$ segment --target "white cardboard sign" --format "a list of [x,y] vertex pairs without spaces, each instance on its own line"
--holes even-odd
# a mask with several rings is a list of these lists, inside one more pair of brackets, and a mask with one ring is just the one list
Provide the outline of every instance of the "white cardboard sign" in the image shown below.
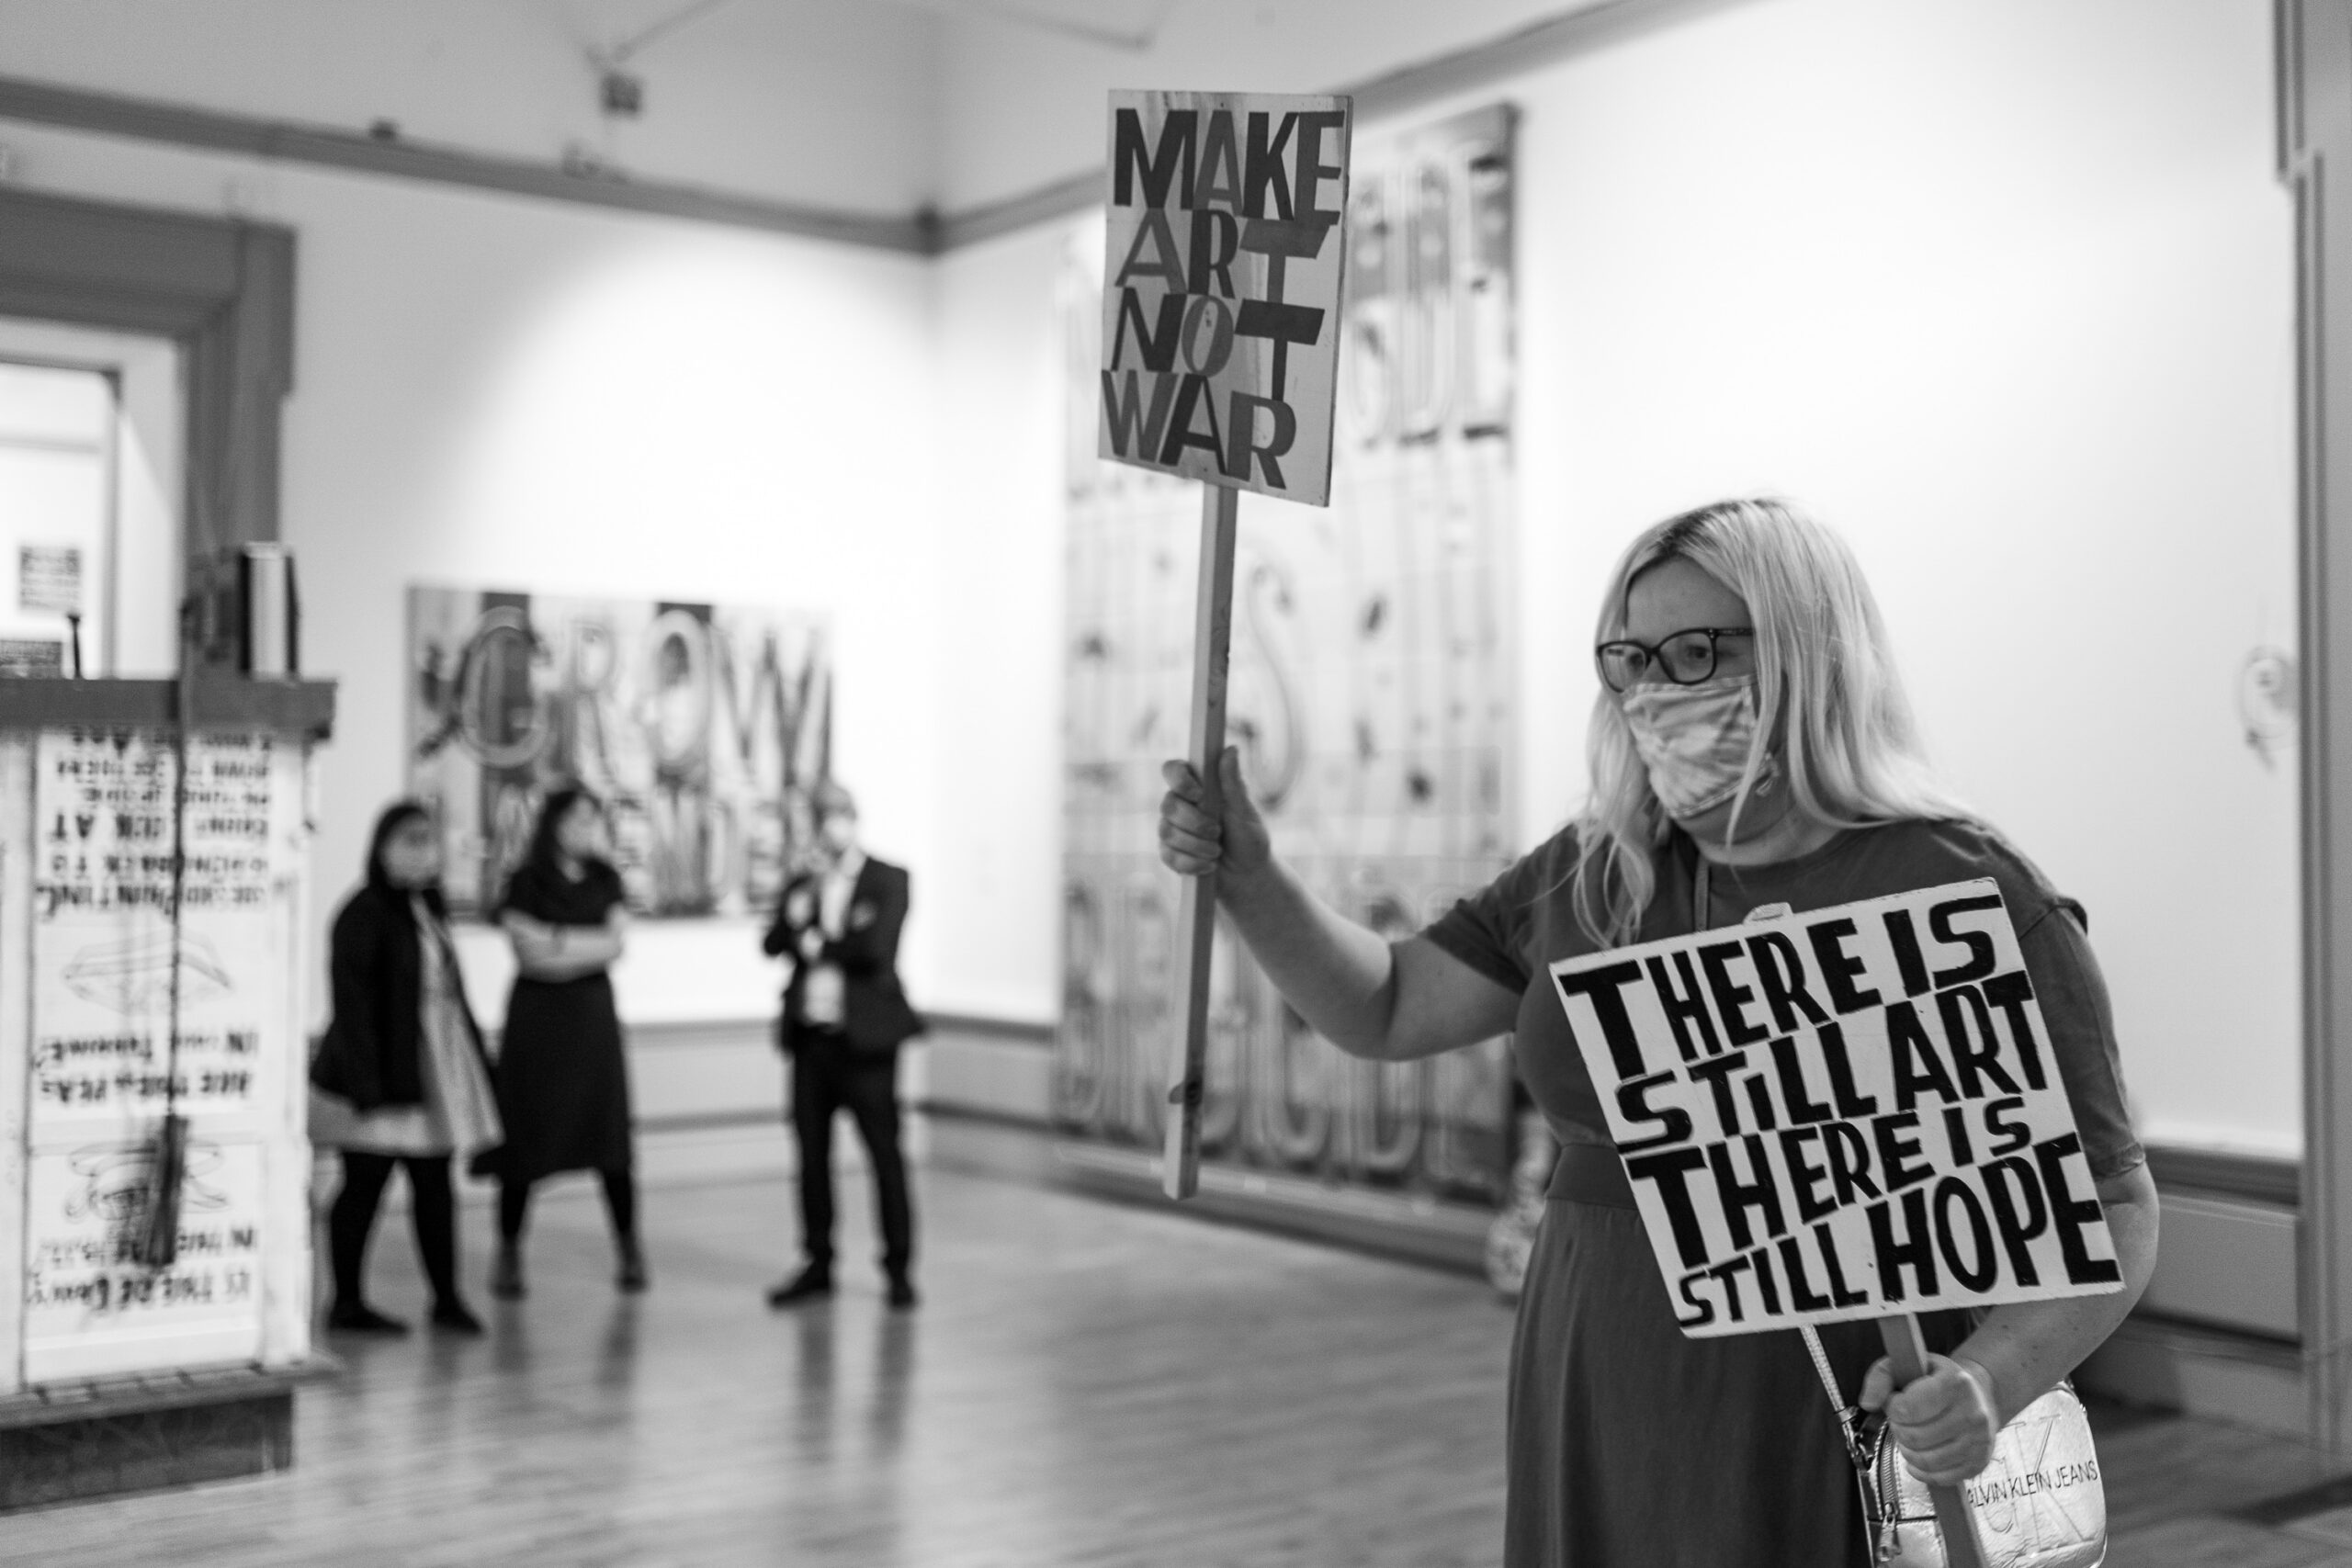
[[1714,930],[1558,963],[1552,972],[1574,1038],[1595,1083],[1682,1331],[1694,1337],[2117,1291],[2121,1273],[2014,930],[1994,881],[1984,879]]
[[81,549],[72,547],[42,547],[25,545],[18,551],[18,609],[30,613],[79,614],[82,601],[83,560]]
[[133,1241],[145,1223],[153,1142],[93,1144],[37,1152],[27,1162],[24,1350],[28,1382],[42,1382],[174,1365],[251,1359],[259,1353],[263,1301],[261,1240],[266,1229],[266,1154],[257,1141],[190,1140],[182,1189],[177,1258],[168,1269],[152,1269],[138,1262]]
[[1187,478],[1321,506],[1329,503],[1351,154],[1351,109],[1349,98],[1123,91],[1111,94],[1107,246],[1097,434],[1100,457]]
[[[171,923],[175,750],[163,731],[46,730],[36,749],[30,1122],[37,1139],[145,1135],[169,1101],[209,1131],[266,1122],[278,1103],[280,1075],[295,1054],[285,1036],[289,984],[285,957],[294,879],[281,858],[288,803],[274,789],[275,737],[206,733],[190,739],[182,926],[175,942]],[[179,1048],[175,1074],[169,1021],[175,963],[179,982]]]

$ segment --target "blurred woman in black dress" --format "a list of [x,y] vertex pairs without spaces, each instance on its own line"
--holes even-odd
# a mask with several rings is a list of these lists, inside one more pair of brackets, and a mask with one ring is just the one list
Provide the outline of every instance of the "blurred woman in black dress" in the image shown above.
[[369,1307],[363,1291],[365,1251],[382,1194],[396,1166],[406,1168],[418,1253],[433,1290],[432,1323],[463,1334],[481,1331],[458,1290],[451,1156],[496,1145],[501,1134],[480,1032],[467,1005],[439,886],[440,844],[424,806],[404,799],[383,811],[371,836],[365,884],[339,910],[329,942],[334,1017],[312,1065],[311,1140],[341,1150],[342,1183],[328,1223],[334,1292],[327,1325],[344,1331],[397,1335],[407,1325]]
[[542,1178],[570,1170],[594,1169],[601,1179],[618,1258],[618,1285],[626,1291],[642,1290],[649,1279],[637,1235],[629,1100],[621,1031],[607,971],[623,951],[626,922],[622,880],[605,856],[605,816],[595,795],[569,784],[548,793],[527,856],[508,885],[498,919],[514,944],[517,964],[497,1067],[498,1098],[507,1138],[494,1166],[501,1181],[501,1246],[492,1281],[492,1294],[510,1301],[525,1293],[520,1249],[532,1185]]

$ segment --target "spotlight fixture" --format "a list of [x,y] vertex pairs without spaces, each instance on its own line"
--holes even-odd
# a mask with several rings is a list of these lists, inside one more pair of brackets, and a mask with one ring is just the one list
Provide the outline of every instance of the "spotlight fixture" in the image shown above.
[[616,69],[607,69],[601,76],[601,104],[605,114],[616,118],[636,118],[642,113],[644,84],[641,77]]
[[636,118],[643,113],[644,79],[624,69],[638,53],[655,41],[673,33],[727,4],[731,0],[689,0],[682,7],[628,38],[606,46],[590,48],[587,58],[597,72],[602,112],[610,118]]

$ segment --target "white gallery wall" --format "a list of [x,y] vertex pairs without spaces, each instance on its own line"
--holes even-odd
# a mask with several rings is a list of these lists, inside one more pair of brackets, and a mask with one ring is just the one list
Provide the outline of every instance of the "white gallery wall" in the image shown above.
[[[2282,1155],[2301,1149],[2297,765],[2292,750],[2249,746],[2237,699],[2250,653],[2296,646],[2291,204],[2272,171],[2272,47],[2267,8],[2196,0],[1758,0],[1716,9],[1415,113],[1509,98],[1521,119],[1522,833],[1531,845],[1571,814],[1579,797],[1595,596],[1619,548],[1645,522],[1723,494],[1772,491],[1807,502],[1854,541],[1883,602],[1936,758],[1958,789],[2089,908],[2144,1132],[2161,1141]],[[1052,333],[1057,224],[951,254],[939,265],[944,378],[982,376],[977,345]],[[1007,387],[958,437],[999,453],[1054,443],[1060,415],[1036,389]],[[952,487],[964,514],[1051,519],[1053,474],[1013,466]],[[993,821],[1034,867],[1054,855],[1057,818],[1046,801]],[[1041,998],[1054,981],[1043,943],[1025,972]],[[1272,504],[1244,511],[1245,528],[1283,526]],[[1043,716],[996,718],[1028,736]]]
[[2154,1139],[2292,1153],[2301,1145],[2296,761],[2249,748],[2236,699],[2245,660],[2259,646],[2296,646],[2292,208],[2272,168],[2272,50],[2266,7],[2185,0],[1955,0],[1889,7],[1864,0],[1773,0],[1633,42],[1530,81],[1524,128],[1527,413],[1523,497],[1530,810],[1576,797],[1594,585],[1635,525],[1713,494],[1766,489],[1801,498],[1849,533],[1881,593],[1935,755],[1957,787],[2089,909],[2144,1131]]
[[[1665,512],[1730,491],[1772,489],[1808,502],[1853,537],[1884,600],[1936,753],[1957,785],[2089,908],[2145,1129],[2168,1141],[2288,1154],[2300,1147],[2295,760],[2248,746],[2237,696],[2249,653],[2295,645],[2291,213],[2272,168],[2269,8],[2205,0],[1752,0],[1666,8],[1678,19],[1414,112],[1508,99],[1521,106],[1522,830],[1531,844],[1576,806],[1596,587],[1630,532]],[[861,791],[873,847],[916,870],[910,982],[929,1008],[1042,1022],[1057,1010],[1062,412],[1053,294],[1059,221],[926,261],[744,232],[0,124],[23,186],[99,199],[252,214],[300,231],[297,384],[287,412],[285,517],[309,596],[308,663],[344,682],[343,719],[322,778],[322,896],[348,885],[373,809],[400,786],[401,594],[412,581],[822,607],[838,629],[841,772]],[[904,42],[903,80],[941,83],[928,173],[889,139],[770,133],[761,190],[852,206],[843,183],[977,201],[1100,163],[1100,124],[1065,107],[1023,119],[1023,83],[1063,83],[1068,47],[964,24]],[[742,1021],[772,1006],[773,980],[741,926],[643,928],[620,984],[633,1022]],[[1154,56],[1100,51],[1086,67],[1132,85],[1329,88],[1388,58],[1351,45],[1311,80],[1207,81],[1207,46],[1184,40],[1165,78]],[[88,84],[186,100],[164,69],[107,81],[59,0],[0,10],[0,24],[67,30],[46,62]],[[545,152],[575,85],[516,73],[537,129],[449,119],[442,139]],[[1490,31],[1568,7],[1482,0],[1473,19]],[[1362,38],[1401,39],[1416,7],[1360,10]],[[1292,41],[1269,58],[1308,71],[1322,56]],[[494,943],[473,976],[495,1012]],[[1264,8],[1203,0],[1238,28]],[[430,93],[390,112],[430,127]]]
[[[836,766],[860,791],[875,851],[924,867],[933,853],[934,554],[929,280],[918,259],[738,231],[10,128],[28,186],[109,200],[205,209],[232,182],[244,212],[300,231],[296,388],[286,407],[283,525],[302,577],[306,669],[341,682],[336,738],[322,761],[317,887],[331,901],[356,881],[374,811],[403,788],[404,589],[417,581],[819,608],[831,615],[841,668]],[[778,976],[747,925],[646,925],[617,977],[626,1010],[641,1021],[745,1021],[772,1010]],[[490,1019],[503,1011],[503,953],[495,940],[469,942],[469,976]],[[927,909],[910,929],[910,979],[929,982]]]

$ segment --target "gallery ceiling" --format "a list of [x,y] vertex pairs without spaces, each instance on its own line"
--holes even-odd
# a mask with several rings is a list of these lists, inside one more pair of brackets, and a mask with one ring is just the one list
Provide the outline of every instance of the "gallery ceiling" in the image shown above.
[[1066,180],[1100,162],[1103,95],[1109,87],[1161,86],[1256,91],[1332,91],[1581,10],[1686,10],[1703,0],[8,0],[0,6],[0,84],[27,83],[516,160],[858,212],[969,211]]

